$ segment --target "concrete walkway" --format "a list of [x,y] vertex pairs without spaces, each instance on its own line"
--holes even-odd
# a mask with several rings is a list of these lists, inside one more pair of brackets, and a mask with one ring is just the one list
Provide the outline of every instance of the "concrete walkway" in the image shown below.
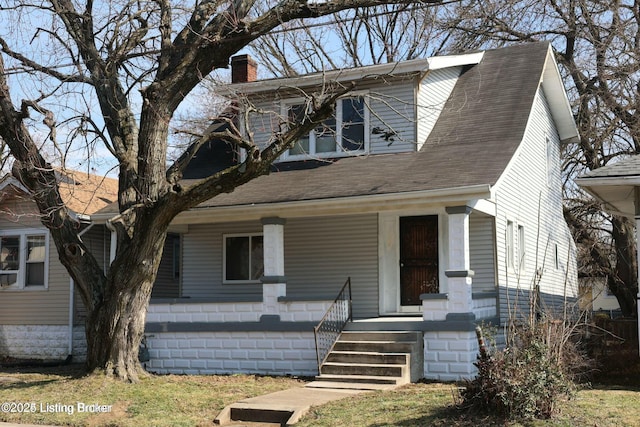
[[318,406],[326,403],[368,391],[369,390],[339,389],[316,388],[310,387],[297,387],[290,389],[276,392],[257,397],[244,399],[225,408],[214,420],[215,424],[234,427],[247,426],[255,427],[262,426],[288,426],[294,424],[314,406]]

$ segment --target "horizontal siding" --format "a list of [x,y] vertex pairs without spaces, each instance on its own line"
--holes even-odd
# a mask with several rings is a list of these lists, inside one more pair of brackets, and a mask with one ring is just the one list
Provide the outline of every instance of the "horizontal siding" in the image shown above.
[[[360,93],[366,94],[370,108],[370,124],[369,129],[371,153],[386,153],[406,151],[412,151],[416,149],[416,122],[415,79],[408,79],[386,84],[381,80],[374,84],[361,84],[355,89]],[[273,134],[282,130],[281,125],[287,120],[282,115],[281,105],[289,99],[303,98],[304,93],[296,91],[285,94],[272,94],[269,98],[261,97],[252,99],[253,107],[259,111],[250,115],[248,132],[252,133],[253,138],[260,146],[264,146],[270,142]],[[395,132],[394,141],[386,140],[380,135],[372,135],[371,130],[376,127]]]
[[[48,279],[48,288],[44,290],[23,291],[17,290],[0,290],[0,324],[13,325],[63,325],[68,323],[69,289],[69,276],[59,260],[53,240],[49,238]],[[39,231],[45,231],[36,212],[35,203],[24,198],[12,198],[3,200],[0,205],[0,229],[4,230],[32,228]]]
[[417,117],[418,125],[417,130],[418,134],[417,139],[419,149],[424,143],[436,122],[459,77],[462,67],[451,67],[449,68],[439,69],[430,71],[420,84],[417,99]]
[[[89,251],[95,258],[101,268],[106,272],[106,267],[109,263],[110,249],[110,232],[104,225],[95,225],[83,234],[82,239]],[[83,324],[86,317],[86,310],[83,302],[77,288],[74,291],[74,325]]]
[[478,292],[496,289],[494,241],[493,218],[475,214],[471,214],[469,221],[470,259],[470,267],[474,271],[473,284],[473,291]]
[[262,226],[258,221],[218,224],[190,225],[188,233],[183,235],[182,282],[182,296],[194,298],[213,298],[243,296],[262,296],[262,288],[260,284],[223,284],[223,270],[222,266],[223,252],[223,235],[235,233],[262,233]]
[[[575,246],[562,212],[561,172],[560,167],[560,141],[544,93],[540,90],[536,98],[522,144],[506,173],[498,183],[496,197],[498,203],[496,222],[498,261],[498,274],[501,288],[507,287],[524,291],[531,290],[535,284],[534,279],[536,271],[542,272],[539,283],[541,294],[561,296],[565,294],[572,299],[577,295],[577,279]],[[514,269],[506,269],[506,224],[508,220],[514,222],[514,242],[516,255],[522,242],[517,241],[517,226],[525,226],[525,265],[523,269],[517,264]],[[505,297],[507,292],[500,292],[503,296],[502,313],[503,320],[509,317]],[[557,244],[560,261],[559,268],[555,268],[555,246]],[[547,140],[549,141],[552,161],[548,164],[547,158]],[[562,299],[547,298],[547,300],[556,302]]]
[[180,296],[179,281],[179,276],[175,276],[174,267],[174,251],[180,250],[180,246],[175,248],[175,242],[180,242],[180,236],[172,233],[167,235],[163,251],[163,253],[158,270],[157,276],[152,291],[152,298],[176,298]]
[[334,298],[347,278],[351,276],[354,317],[378,316],[378,244],[377,233],[378,227],[376,214],[364,215],[288,220],[285,226],[285,274],[287,278],[287,294],[296,296],[313,295],[327,295]]

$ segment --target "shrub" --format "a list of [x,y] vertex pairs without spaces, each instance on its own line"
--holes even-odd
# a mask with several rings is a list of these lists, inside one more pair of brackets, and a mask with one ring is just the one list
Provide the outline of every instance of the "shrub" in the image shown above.
[[478,373],[475,379],[467,383],[465,388],[461,393],[464,407],[513,419],[548,418],[557,411],[557,403],[563,399],[569,398],[574,390],[572,370],[581,359],[570,338],[573,328],[566,328],[564,322],[540,322],[510,328],[507,334],[507,346],[502,350],[489,351],[484,346],[481,329],[478,333],[481,350],[477,363]]

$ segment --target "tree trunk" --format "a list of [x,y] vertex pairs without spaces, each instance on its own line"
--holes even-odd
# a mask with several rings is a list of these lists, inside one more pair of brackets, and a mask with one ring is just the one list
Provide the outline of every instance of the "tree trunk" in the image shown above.
[[118,251],[107,275],[104,294],[93,310],[88,312],[86,322],[87,355],[86,364],[89,372],[103,372],[108,376],[131,382],[137,382],[140,376],[146,374],[138,359],[139,347],[144,334],[146,315],[153,285],[155,281],[163,250],[169,220],[155,221],[142,215],[138,218],[137,237],[130,241],[125,233],[119,233]]
[[139,278],[141,286],[124,289],[119,294],[119,298],[105,298],[105,301],[87,316],[86,325],[87,353],[86,365],[89,372],[103,372],[108,376],[131,382],[137,382],[140,376],[146,374],[138,359],[139,346],[144,333],[145,323],[152,282],[140,276],[135,270],[131,270],[130,274],[132,280]]
[[614,271],[614,275],[610,275],[608,279],[608,285],[610,290],[616,297],[621,309],[622,315],[626,317],[635,317],[637,313],[636,305],[638,288],[637,281],[637,260],[635,252],[635,235],[632,224],[625,218],[612,216],[612,232],[616,263]]

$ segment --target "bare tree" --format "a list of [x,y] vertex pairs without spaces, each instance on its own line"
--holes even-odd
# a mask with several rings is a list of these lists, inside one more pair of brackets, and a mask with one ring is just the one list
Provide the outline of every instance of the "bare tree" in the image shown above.
[[451,14],[442,24],[452,30],[449,49],[456,50],[544,40],[550,40],[555,48],[557,59],[565,78],[581,137],[578,142],[564,147],[565,183],[565,216],[580,247],[580,270],[584,274],[606,277],[608,287],[618,300],[624,316],[636,315],[637,273],[633,224],[626,218],[604,213],[594,201],[575,187],[572,179],[585,172],[595,170],[613,161],[640,152],[640,6],[636,0],[605,1],[601,0],[542,0],[481,1],[471,0],[459,4],[449,10]]
[[[13,172],[32,193],[45,225],[49,230],[61,260],[75,282],[86,308],[87,369],[134,382],[143,372],[136,358],[144,329],[147,305],[160,261],[167,228],[175,215],[267,172],[270,164],[299,138],[332,114],[333,102],[350,88],[333,86],[325,93],[310,95],[311,112],[272,138],[269,145],[262,148],[239,132],[231,121],[227,131],[207,134],[193,142],[170,167],[166,168],[169,130],[174,113],[192,91],[214,70],[227,67],[231,55],[290,21],[327,16],[349,9],[391,4],[437,4],[439,0],[348,0],[337,2],[287,0],[259,2],[248,0],[199,0],[188,6],[168,0],[127,0],[93,1],[51,0],[40,2],[5,0],[0,6],[0,137],[14,156]],[[67,148],[68,144],[82,137],[86,142],[103,144],[118,163],[119,187],[119,214],[109,222],[117,233],[117,253],[106,274],[80,238],[79,225],[60,199],[55,173],[40,148],[51,143],[62,156]],[[181,183],[181,173],[199,146],[216,137],[247,151],[245,162],[186,186]],[[30,114],[44,122],[46,139],[33,132],[38,123]],[[24,99],[15,107],[12,97]],[[39,79],[21,83],[31,76]]]

